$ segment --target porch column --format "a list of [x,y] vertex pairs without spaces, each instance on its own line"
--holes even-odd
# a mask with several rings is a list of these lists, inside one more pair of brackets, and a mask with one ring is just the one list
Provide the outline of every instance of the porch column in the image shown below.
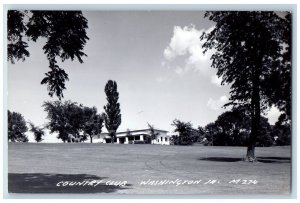
[[120,142],[119,143],[119,138],[117,138],[117,142],[115,142],[119,144]]
[[129,144],[129,140],[127,136],[125,138],[125,144]]
[[143,141],[144,141],[144,136],[142,135],[140,135],[140,140]]

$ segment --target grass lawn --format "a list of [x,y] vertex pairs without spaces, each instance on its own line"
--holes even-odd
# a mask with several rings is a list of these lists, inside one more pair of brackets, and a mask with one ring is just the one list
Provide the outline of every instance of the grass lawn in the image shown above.
[[[282,147],[256,148],[256,154],[259,162],[251,163],[242,161],[246,151],[245,147],[172,146],[150,145],[89,144],[85,143],[59,144],[27,143],[8,143],[8,184],[9,192],[18,193],[102,193],[125,194],[229,194],[290,194],[291,159],[289,147]],[[97,185],[72,185],[61,186],[67,181],[82,182],[87,179],[97,181]]]

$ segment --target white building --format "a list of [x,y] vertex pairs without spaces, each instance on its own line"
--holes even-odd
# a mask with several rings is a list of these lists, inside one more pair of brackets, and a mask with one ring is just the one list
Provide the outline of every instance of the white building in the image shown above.
[[[131,144],[140,143],[138,142],[153,144],[170,145],[170,137],[171,136],[167,135],[168,131],[155,129],[154,130],[157,135],[155,140],[151,140],[151,136],[150,129],[144,129],[140,130],[136,130],[119,132],[116,133],[116,137],[114,141],[114,143],[121,144]],[[111,143],[111,138],[108,133],[102,133],[93,137],[94,142],[97,143],[97,142],[104,143]]]

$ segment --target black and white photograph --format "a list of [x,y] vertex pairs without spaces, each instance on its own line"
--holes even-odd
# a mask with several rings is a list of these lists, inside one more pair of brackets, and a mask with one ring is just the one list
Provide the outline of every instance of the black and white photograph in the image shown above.
[[204,195],[272,195],[288,197],[292,190],[292,150],[294,146],[292,126],[292,73],[295,67],[292,63],[293,22],[295,14],[292,9],[272,10],[232,9],[220,10],[216,5],[215,9],[132,9],[43,9],[9,9],[5,10],[7,77],[7,107],[4,111],[7,124],[5,138],[7,149],[7,195],[32,194],[61,194],[71,196],[76,194],[105,196],[111,195],[196,195],[200,197]]

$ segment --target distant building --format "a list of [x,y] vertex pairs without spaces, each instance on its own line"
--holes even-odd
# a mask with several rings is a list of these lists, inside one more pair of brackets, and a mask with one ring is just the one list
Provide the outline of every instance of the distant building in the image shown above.
[[[171,136],[167,135],[168,131],[155,129],[154,130],[157,134],[156,138],[155,140],[151,140],[151,138],[150,129],[143,129],[139,130],[134,130],[119,132],[116,133],[116,137],[114,141],[114,143],[121,144],[126,144],[145,143],[153,144],[170,145],[170,137]],[[106,143],[111,143],[111,138],[108,133],[101,133],[93,138],[95,142]]]

